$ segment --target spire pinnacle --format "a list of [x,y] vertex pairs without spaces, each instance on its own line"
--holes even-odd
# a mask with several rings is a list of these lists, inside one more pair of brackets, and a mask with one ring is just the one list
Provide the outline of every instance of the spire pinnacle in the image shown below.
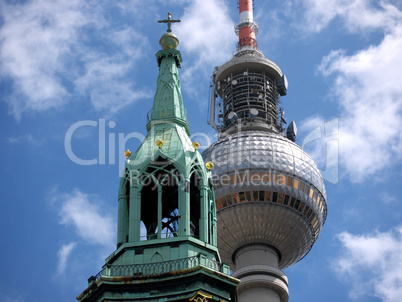
[[168,33],[172,32],[171,27],[171,23],[175,23],[180,22],[182,21],[178,19],[176,20],[175,20],[171,18],[171,14],[169,11],[168,15],[168,19],[166,20],[158,20],[158,23],[167,23],[168,25],[167,33],[168,31]]
[[172,32],[171,27],[171,23],[174,23],[181,22],[181,20],[175,20],[171,18],[171,14],[169,11],[168,15],[168,19],[166,20],[159,20],[158,23],[167,23],[168,27],[167,32],[161,38],[159,42],[163,50],[170,49],[176,49],[179,43],[179,41],[177,37]]

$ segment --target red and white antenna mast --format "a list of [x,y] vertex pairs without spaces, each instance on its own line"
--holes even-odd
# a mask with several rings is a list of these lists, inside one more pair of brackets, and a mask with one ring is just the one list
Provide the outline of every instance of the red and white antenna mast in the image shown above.
[[257,24],[253,20],[253,0],[239,0],[239,23],[236,25],[235,30],[236,33],[239,37],[238,47],[238,51],[249,49],[257,49],[257,42],[255,37],[258,33],[259,28]]

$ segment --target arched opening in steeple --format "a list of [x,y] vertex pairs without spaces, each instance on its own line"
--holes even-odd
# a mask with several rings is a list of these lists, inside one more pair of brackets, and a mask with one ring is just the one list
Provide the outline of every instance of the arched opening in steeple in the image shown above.
[[178,201],[179,197],[178,192],[178,172],[172,165],[167,167],[168,172],[164,174],[161,173],[161,177],[163,174],[162,185],[162,224],[161,229],[162,231],[161,236],[162,238],[177,237],[179,230],[179,208]]
[[141,193],[141,223],[145,230],[146,236],[140,239],[143,240],[156,239],[158,220],[157,222],[158,196],[158,184],[156,180],[153,176],[149,168],[148,173],[143,175],[141,179],[142,188]]
[[201,196],[200,191],[201,183],[202,179],[200,171],[195,166],[191,172],[190,177],[190,231],[190,235],[197,238],[200,238],[200,229],[201,207]]
[[179,173],[174,165],[162,160],[159,160],[152,163],[144,173],[141,178],[141,225],[146,229],[146,236],[142,236],[141,240],[147,240],[174,237],[178,236],[179,226],[179,189]]
[[118,198],[119,203],[118,216],[117,244],[117,247],[119,247],[123,244],[129,242],[129,220],[130,202],[129,204],[130,196],[130,186],[129,173],[127,169],[126,169],[121,179]]

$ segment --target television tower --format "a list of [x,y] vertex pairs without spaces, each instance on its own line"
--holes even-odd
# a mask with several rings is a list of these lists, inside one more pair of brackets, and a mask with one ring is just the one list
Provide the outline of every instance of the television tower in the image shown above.
[[239,39],[236,52],[232,59],[215,69],[211,82],[212,92],[209,124],[219,132],[219,139],[203,152],[204,160],[213,162],[215,166],[212,171],[214,182],[218,224],[218,248],[223,261],[229,263],[233,272],[232,276],[241,280],[238,289],[239,302],[254,301],[287,302],[289,297],[287,276],[281,270],[299,261],[309,252],[319,235],[327,215],[326,193],[322,177],[316,165],[307,153],[295,143],[297,131],[296,125],[292,120],[285,131],[284,111],[280,106],[280,97],[286,95],[288,83],[280,68],[273,62],[265,58],[263,54],[257,47],[256,35],[259,28],[253,19],[253,2],[249,0],[239,0],[240,23],[234,27]]

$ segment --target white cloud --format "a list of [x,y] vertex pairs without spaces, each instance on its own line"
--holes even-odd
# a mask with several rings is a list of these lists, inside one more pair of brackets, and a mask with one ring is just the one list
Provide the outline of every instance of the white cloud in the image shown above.
[[391,29],[397,25],[402,17],[402,14],[391,0],[372,1],[360,0],[309,0],[301,2],[305,9],[303,24],[301,28],[309,32],[318,32],[328,26],[328,24],[336,18],[340,18],[344,26],[351,32],[357,32],[363,30]]
[[217,62],[222,62],[230,56],[234,49],[234,43],[236,40],[236,36],[234,33],[234,23],[230,18],[228,8],[223,0],[214,1],[212,0],[196,0],[190,2],[188,6],[184,8],[184,13],[181,18],[182,22],[178,24],[174,27],[174,31],[182,42],[181,47],[183,50],[197,56],[199,60],[209,64]]
[[33,145],[40,145],[44,141],[35,139],[31,134],[27,134],[17,137],[9,137],[8,140],[9,143],[12,144],[26,143],[26,142]]
[[63,86],[61,77],[57,73],[62,73],[64,68],[61,57],[70,53],[72,44],[68,41],[77,41],[78,29],[88,23],[81,10],[82,8],[81,1],[52,1],[36,0],[23,4],[1,4],[4,23],[0,32],[1,47],[0,52],[2,75],[12,77],[14,93],[9,100],[14,115],[19,117],[22,112],[28,109],[38,111],[61,105],[69,95],[68,90]]
[[349,56],[343,51],[334,51],[324,58],[319,69],[325,76],[334,76],[332,93],[341,106],[342,114],[342,119],[340,123],[340,142],[341,162],[353,181],[359,182],[400,161],[402,156],[402,103],[402,79],[400,75],[400,66],[402,66],[402,55],[399,50],[402,49],[402,23],[386,36],[378,46],[373,46]]
[[335,262],[333,267],[341,279],[346,280],[352,285],[352,289],[350,293],[351,298],[355,299],[369,295],[378,297],[385,302],[399,302],[402,295],[402,225],[396,228],[387,232],[375,232],[371,234],[359,235],[353,235],[345,231],[337,236],[343,246],[342,255]]
[[[346,50],[338,50],[332,51],[322,59],[318,71],[333,81],[330,95],[340,105],[340,142],[340,163],[353,182],[361,182],[368,177],[382,178],[378,173],[391,166],[401,162],[402,154],[402,101],[402,79],[400,75],[400,66],[402,66],[402,53],[398,50],[402,49],[402,12],[390,1],[380,1],[375,4],[371,1],[357,0],[350,1],[340,0],[323,1],[309,0],[304,3],[306,28],[311,31],[318,32],[328,25],[334,18],[340,18],[343,24],[349,31],[366,34],[371,31],[378,30],[384,32],[384,39],[377,45],[372,45],[353,54],[348,54]],[[312,117],[312,122],[317,117]]]
[[134,63],[140,58],[140,53],[149,47],[148,39],[132,28],[116,26],[110,22],[119,22],[120,18],[111,19],[107,17],[114,4],[119,9],[119,13],[124,14],[124,5],[110,1],[99,3],[74,0],[70,1],[59,0],[55,1],[35,0],[20,4],[1,4],[2,17],[4,22],[0,30],[0,58],[1,76],[12,80],[12,93],[5,97],[10,106],[11,112],[18,120],[25,111],[39,112],[62,106],[78,98],[82,98],[88,95],[95,109],[110,112],[115,112],[138,99],[151,97],[150,93],[138,88],[130,75],[138,68]]
[[399,200],[394,196],[392,195],[387,192],[382,192],[379,196],[381,201],[386,204],[389,204],[397,202]]
[[[190,94],[197,96],[199,89],[205,90],[204,80],[210,77],[214,67],[221,64],[229,59],[235,47],[236,36],[234,32],[234,22],[230,19],[228,8],[223,0],[196,0],[190,2],[184,10],[184,13],[181,17],[182,22],[174,26],[173,31],[178,37],[180,42],[179,48],[184,52],[192,56],[192,67],[186,63],[186,70],[180,75],[185,88]],[[202,88],[197,85],[200,80],[203,84]],[[201,102],[206,105],[205,99]]]
[[59,212],[60,220],[60,224],[68,226],[73,226],[80,237],[86,241],[95,244],[100,244],[106,247],[113,247],[115,243],[115,224],[113,216],[106,214],[104,210],[98,196],[91,196],[76,189],[69,193],[59,193],[54,190],[51,193],[51,201],[60,203],[60,208]]
[[77,243],[75,242],[73,242],[62,246],[58,252],[58,263],[56,276],[58,276],[62,275],[65,271],[67,267],[67,263],[69,258]]

